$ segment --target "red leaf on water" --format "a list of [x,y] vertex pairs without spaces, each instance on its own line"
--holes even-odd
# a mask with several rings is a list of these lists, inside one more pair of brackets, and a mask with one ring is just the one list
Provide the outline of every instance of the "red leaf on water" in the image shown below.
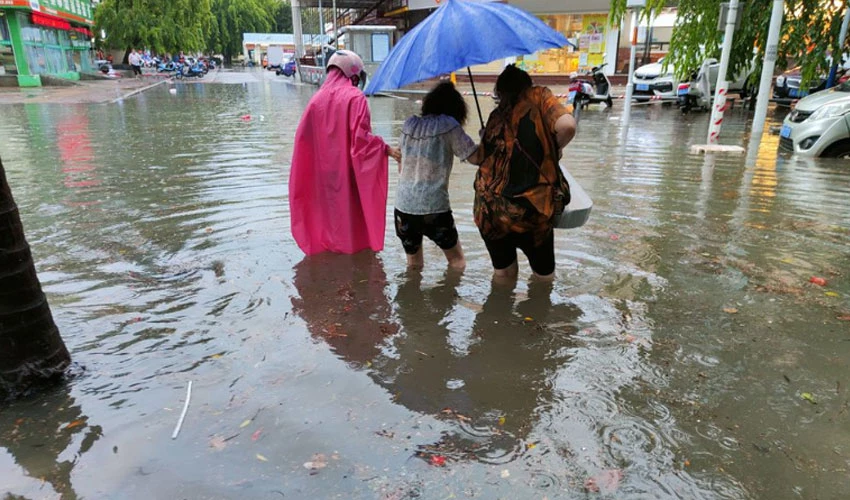
[[445,457],[441,455],[432,455],[430,458],[430,464],[434,466],[442,467],[446,465],[446,457]]
[[80,419],[71,422],[64,427],[64,429],[71,429],[85,424],[85,420],[84,419]]
[[257,430],[252,434],[251,439],[253,441],[257,441],[259,438],[261,434],[263,429],[261,428]]
[[602,471],[586,480],[584,486],[587,491],[595,493],[601,492],[604,493],[612,493],[618,489],[624,473],[618,469],[610,469]]
[[827,282],[824,278],[820,277],[816,277],[814,276],[810,278],[809,282],[818,286],[827,286]]

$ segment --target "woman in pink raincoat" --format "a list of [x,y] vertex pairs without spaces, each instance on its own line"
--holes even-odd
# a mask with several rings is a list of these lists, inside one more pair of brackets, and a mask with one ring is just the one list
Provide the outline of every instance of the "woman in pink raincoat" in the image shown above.
[[298,245],[307,255],[328,252],[351,254],[367,249],[378,251],[383,250],[386,218],[386,207],[388,187],[388,155],[400,162],[400,153],[371,132],[371,122],[367,99],[357,86],[362,78],[364,66],[360,57],[351,51],[339,50],[329,60],[326,81],[309,102],[297,128],[289,183],[289,197],[292,234]]

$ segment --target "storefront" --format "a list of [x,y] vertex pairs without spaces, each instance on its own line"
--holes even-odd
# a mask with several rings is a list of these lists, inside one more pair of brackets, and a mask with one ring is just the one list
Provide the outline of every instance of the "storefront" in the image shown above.
[[41,86],[41,74],[78,81],[81,72],[93,71],[91,52],[92,5],[90,0],[0,0],[0,63],[6,75],[17,75],[18,85],[24,87]]
[[537,14],[545,23],[566,37],[572,45],[563,48],[546,50],[522,58],[517,64],[532,73],[547,74],[557,74],[586,73],[592,68],[608,62],[607,73],[613,73],[619,32],[616,26],[609,26],[608,12],[595,12],[591,13],[571,13]]

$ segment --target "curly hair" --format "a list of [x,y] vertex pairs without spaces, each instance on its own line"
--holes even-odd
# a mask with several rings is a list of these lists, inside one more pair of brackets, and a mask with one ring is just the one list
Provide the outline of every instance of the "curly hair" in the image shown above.
[[439,84],[428,93],[423,100],[421,111],[423,116],[430,115],[444,115],[451,116],[461,124],[465,123],[468,111],[466,102],[451,82],[444,82]]

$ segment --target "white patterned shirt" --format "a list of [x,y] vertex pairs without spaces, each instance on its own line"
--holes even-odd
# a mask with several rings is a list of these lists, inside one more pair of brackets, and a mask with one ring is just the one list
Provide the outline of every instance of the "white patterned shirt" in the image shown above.
[[474,153],[478,146],[463,130],[461,126],[454,118],[444,115],[428,115],[423,117],[413,116],[404,123],[401,141],[402,169],[398,183],[395,206],[400,212],[413,215],[424,215],[451,211],[448,190],[449,178],[455,156],[464,160]]

